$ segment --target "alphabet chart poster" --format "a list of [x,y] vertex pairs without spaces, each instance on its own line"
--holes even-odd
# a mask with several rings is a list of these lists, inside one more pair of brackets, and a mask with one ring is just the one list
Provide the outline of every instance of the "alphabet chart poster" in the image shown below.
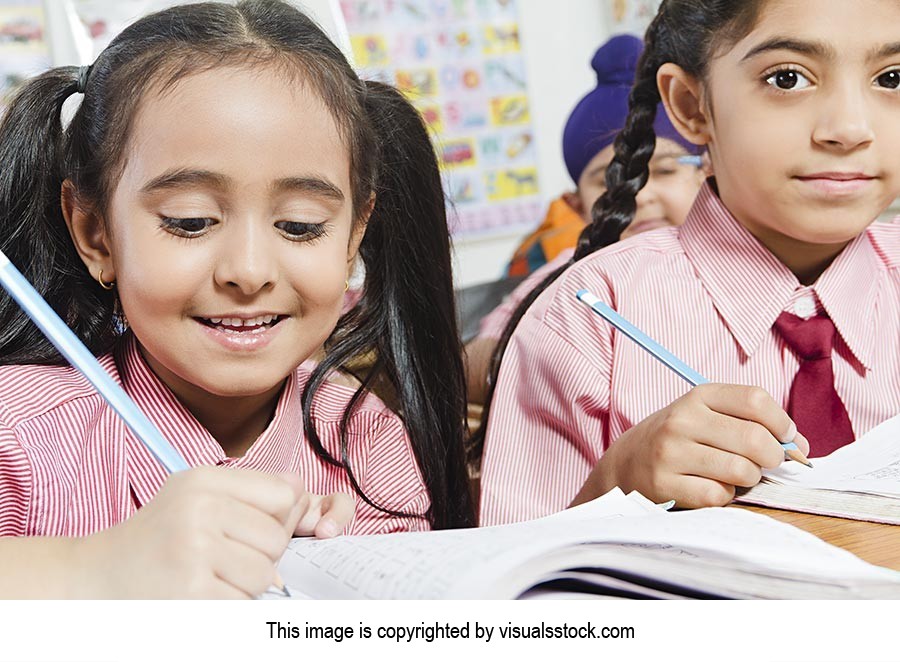
[[340,0],[356,65],[362,77],[395,85],[414,103],[431,129],[444,177],[454,235],[492,233],[511,227],[534,226],[540,219],[544,208],[540,198],[535,136],[532,126],[525,67],[521,49],[516,0]]

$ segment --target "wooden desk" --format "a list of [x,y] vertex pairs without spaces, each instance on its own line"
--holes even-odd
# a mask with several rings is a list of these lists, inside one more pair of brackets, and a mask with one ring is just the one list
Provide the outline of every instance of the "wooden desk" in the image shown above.
[[809,532],[829,543],[847,550],[868,562],[900,571],[900,526],[866,522],[752,506],[734,506],[766,515]]

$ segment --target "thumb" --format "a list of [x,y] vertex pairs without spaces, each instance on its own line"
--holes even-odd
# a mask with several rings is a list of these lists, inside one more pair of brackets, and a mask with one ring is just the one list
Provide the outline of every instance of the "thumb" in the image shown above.
[[295,532],[296,535],[314,535],[319,538],[329,538],[340,534],[352,519],[355,511],[355,500],[350,494],[337,493],[327,496],[311,495],[308,509],[301,517]]

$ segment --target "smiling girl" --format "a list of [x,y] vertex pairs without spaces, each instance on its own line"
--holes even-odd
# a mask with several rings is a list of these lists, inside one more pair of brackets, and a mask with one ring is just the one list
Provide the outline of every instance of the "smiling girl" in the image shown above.
[[[664,0],[650,28],[631,97],[628,122],[616,141],[616,155],[607,172],[607,188],[575,250],[578,262],[541,295],[517,327],[502,363],[486,439],[481,515],[483,524],[520,520],[552,512],[602,494],[615,485],[687,507],[727,504],[737,487],[755,485],[764,469],[784,461],[778,441],[792,437],[814,457],[827,454],[900,411],[900,225],[873,222],[900,193],[900,4],[892,0]],[[627,227],[635,213],[636,197],[646,183],[654,141],[653,120],[660,99],[682,136],[708,149],[715,178],[707,182],[682,227],[640,235],[598,252],[603,237]],[[690,389],[634,343],[622,339],[574,297],[585,287],[715,383]]]
[[[275,563],[293,534],[377,533],[471,524],[472,517],[462,453],[464,390],[453,306],[448,235],[437,166],[426,131],[414,109],[391,87],[359,81],[339,51],[307,17],[282,2],[184,5],[146,17],[123,31],[89,68],[52,69],[24,86],[0,126],[0,219],[3,248],[193,468],[169,477],[78,372],[67,366],[8,297],[0,304],[0,523],[0,594],[74,596],[253,596],[273,583]],[[358,255],[368,274],[360,303],[341,317],[348,274]],[[355,380],[331,376],[360,357],[375,358],[374,366]],[[61,105],[76,91],[84,96],[68,127],[61,127]],[[300,366],[324,344],[324,358],[314,369]],[[394,410],[371,392],[375,384]]]

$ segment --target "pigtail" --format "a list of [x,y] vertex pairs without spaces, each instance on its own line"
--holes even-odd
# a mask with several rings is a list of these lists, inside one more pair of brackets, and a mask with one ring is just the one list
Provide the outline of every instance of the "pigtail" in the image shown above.
[[629,95],[629,112],[622,130],[617,136],[614,145],[614,156],[606,172],[606,191],[595,203],[592,210],[592,222],[585,227],[578,239],[574,259],[578,260],[604,247],[617,242],[623,232],[633,220],[637,205],[636,200],[637,194],[647,183],[649,176],[649,163],[654,151],[656,142],[654,126],[658,105],[661,100],[655,75],[661,64],[658,54],[657,42],[662,24],[660,20],[661,12],[650,26],[645,38],[645,48],[638,63],[634,84]]
[[614,143],[615,154],[606,172],[606,190],[592,209],[592,222],[586,226],[579,237],[573,259],[550,274],[530,292],[515,310],[504,330],[491,358],[488,379],[488,387],[480,426],[467,441],[467,459],[471,466],[480,467],[493,397],[503,355],[517,325],[535,300],[572,264],[599,249],[617,242],[633,219],[636,209],[636,196],[649,179],[649,163],[655,148],[656,138],[653,126],[660,98],[655,75],[661,63],[658,45],[660,31],[664,31],[665,17],[662,9],[646,33],[644,50],[638,62],[635,81],[629,95],[629,112],[623,130],[618,134]]
[[[304,423],[313,448],[322,449],[310,418],[313,393],[330,371],[340,368],[356,372],[362,384],[345,415],[346,423],[354,404],[369,389],[379,394],[403,419],[432,502],[427,518],[435,529],[473,526],[474,515],[463,451],[466,409],[464,372],[454,304],[449,238],[443,193],[437,162],[426,128],[416,110],[392,87],[374,82],[365,82],[364,108],[374,128],[380,156],[374,207],[359,251],[367,273],[362,297],[355,307],[343,317],[327,346],[326,357],[316,369],[304,394]],[[387,513],[410,516],[375,505],[358,489],[347,459],[346,440],[342,437],[342,461],[361,497]],[[367,355],[370,359],[364,370],[354,370],[354,364]]]
[[[60,117],[63,104],[77,90],[79,69],[75,67],[61,67],[47,71],[26,83],[8,106],[0,127],[0,247],[62,318],[67,321],[83,342],[97,355],[112,346],[114,335],[112,319],[113,296],[91,281],[74,247],[63,218],[60,204],[61,186],[65,177],[66,139]],[[38,363],[55,364],[64,362],[57,351],[23,312],[13,299],[4,292],[0,294],[0,364]]]

